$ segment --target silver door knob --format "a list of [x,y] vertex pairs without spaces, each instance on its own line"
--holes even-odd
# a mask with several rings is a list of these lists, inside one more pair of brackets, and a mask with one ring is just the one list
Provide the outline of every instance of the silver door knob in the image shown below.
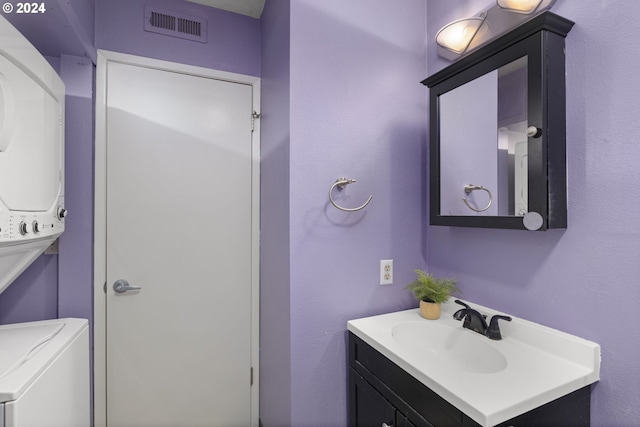
[[113,290],[117,293],[123,293],[129,291],[137,290],[141,290],[141,286],[130,286],[127,280],[119,279],[114,282],[113,286]]

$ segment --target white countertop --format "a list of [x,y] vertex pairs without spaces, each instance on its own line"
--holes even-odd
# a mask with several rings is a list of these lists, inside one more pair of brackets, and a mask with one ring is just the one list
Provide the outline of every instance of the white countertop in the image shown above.
[[[397,312],[348,321],[348,329],[464,413],[483,426],[492,426],[522,414],[595,382],[599,380],[600,360],[600,345],[569,334],[512,316],[512,322],[499,321],[503,339],[494,341],[465,328],[471,340],[481,339],[501,353],[507,359],[506,367],[498,372],[486,373],[471,372],[436,363],[419,352],[398,342],[392,335],[393,326],[407,322],[437,322],[442,325],[462,329],[462,322],[453,319],[452,314],[462,307],[451,300],[443,305],[441,318],[437,320],[426,320],[421,317],[418,309]],[[485,315],[505,314],[465,301],[473,308]]]

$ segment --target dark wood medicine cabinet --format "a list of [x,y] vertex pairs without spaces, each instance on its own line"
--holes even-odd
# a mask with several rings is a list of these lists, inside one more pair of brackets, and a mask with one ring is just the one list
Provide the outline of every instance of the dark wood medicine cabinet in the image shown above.
[[533,18],[426,79],[422,83],[429,87],[430,127],[430,224],[435,225],[492,228],[543,230],[567,227],[566,155],[565,38],[573,26],[573,22],[547,11]]

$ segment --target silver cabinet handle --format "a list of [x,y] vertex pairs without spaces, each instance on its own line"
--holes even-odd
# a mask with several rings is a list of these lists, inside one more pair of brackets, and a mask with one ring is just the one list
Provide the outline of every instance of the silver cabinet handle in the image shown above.
[[123,293],[129,291],[138,290],[143,289],[139,286],[130,286],[128,282],[128,281],[121,279],[114,281],[113,288],[116,293]]

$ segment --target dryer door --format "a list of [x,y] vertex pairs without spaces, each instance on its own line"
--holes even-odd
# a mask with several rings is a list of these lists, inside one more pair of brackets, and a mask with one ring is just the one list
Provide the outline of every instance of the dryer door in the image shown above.
[[53,94],[46,89],[44,83],[33,78],[31,73],[26,73],[8,58],[0,54],[0,206],[12,211],[47,211],[57,203],[57,198],[61,190],[62,172],[62,111],[63,107]]

